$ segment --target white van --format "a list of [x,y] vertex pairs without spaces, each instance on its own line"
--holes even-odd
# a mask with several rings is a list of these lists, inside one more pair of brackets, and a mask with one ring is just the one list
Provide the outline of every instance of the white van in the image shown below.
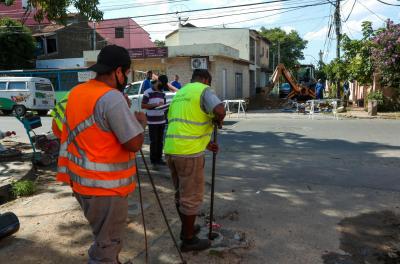
[[32,110],[38,112],[39,115],[46,115],[49,110],[54,108],[56,99],[54,89],[49,79],[34,77],[0,77],[0,98],[6,98],[12,100],[15,104],[12,110],[1,110],[5,114],[11,114],[13,110],[18,115],[24,115],[27,110]]

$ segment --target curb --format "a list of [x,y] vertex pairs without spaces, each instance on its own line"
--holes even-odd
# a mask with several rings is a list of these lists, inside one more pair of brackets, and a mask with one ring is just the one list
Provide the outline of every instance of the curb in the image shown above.
[[[14,198],[11,191],[12,187],[12,183],[8,183],[0,187],[0,205],[4,204],[15,199],[15,196]],[[37,176],[35,172],[37,171],[36,167],[32,165],[31,168],[17,181],[26,180],[33,180],[37,178]],[[32,162],[30,161],[29,161],[30,163]]]

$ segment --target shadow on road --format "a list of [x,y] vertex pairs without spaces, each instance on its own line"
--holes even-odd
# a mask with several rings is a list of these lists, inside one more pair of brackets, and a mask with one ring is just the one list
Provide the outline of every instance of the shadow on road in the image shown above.
[[382,211],[363,214],[358,216],[343,219],[338,225],[337,229],[341,234],[340,243],[340,247],[345,253],[328,252],[322,256],[324,264],[360,264],[364,263],[377,264],[395,264],[400,263],[400,221],[399,216],[389,211]]

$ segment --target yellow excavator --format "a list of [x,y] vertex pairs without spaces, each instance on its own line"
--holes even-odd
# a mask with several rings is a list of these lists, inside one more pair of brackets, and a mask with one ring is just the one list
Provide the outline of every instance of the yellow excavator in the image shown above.
[[315,86],[315,81],[311,73],[310,69],[310,65],[299,65],[298,68],[306,69],[305,73],[307,73],[305,78],[298,81],[295,79],[289,70],[287,70],[284,64],[278,64],[272,76],[269,84],[265,88],[265,92],[267,96],[271,92],[274,87],[278,82],[281,76],[287,81],[291,88],[290,91],[286,97],[286,99],[295,99],[298,101],[304,101],[316,98],[315,90],[313,86]]

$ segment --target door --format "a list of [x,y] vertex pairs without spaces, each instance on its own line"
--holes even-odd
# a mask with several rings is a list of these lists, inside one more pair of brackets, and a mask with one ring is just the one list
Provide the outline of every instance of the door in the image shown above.
[[250,88],[250,96],[253,97],[256,95],[256,80],[255,71],[251,70],[249,72]]
[[225,99],[227,98],[227,70],[225,69],[223,69],[222,74],[222,85],[223,89],[222,94],[222,98]]
[[235,84],[236,98],[241,99],[242,99],[243,95],[243,77],[242,73],[236,73],[235,76]]
[[53,109],[55,105],[55,93],[51,83],[50,82],[40,81],[41,82],[37,82],[33,83],[33,82],[27,84],[33,86],[32,92],[33,90],[34,92],[34,106],[31,107],[31,109],[44,110],[46,110]]

